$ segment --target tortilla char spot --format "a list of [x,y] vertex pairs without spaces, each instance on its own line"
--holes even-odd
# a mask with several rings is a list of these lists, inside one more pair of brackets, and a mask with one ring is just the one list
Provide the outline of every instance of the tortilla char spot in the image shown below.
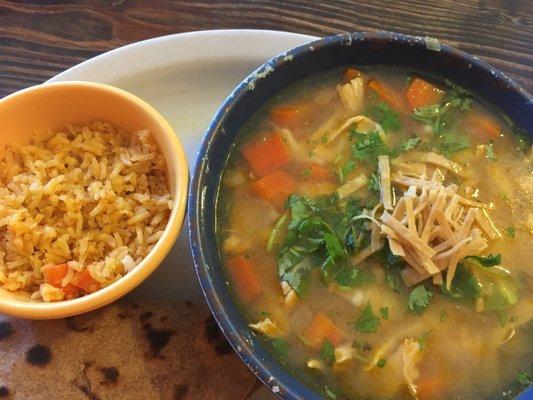
[[207,340],[210,341],[214,341],[220,338],[221,334],[220,330],[213,318],[210,315],[205,321],[205,335]]
[[104,380],[100,383],[105,384],[113,384],[117,382],[118,381],[119,373],[117,368],[115,367],[106,367],[100,369],[102,373]]
[[228,342],[225,339],[219,343],[215,346],[215,350],[218,354],[223,355],[224,355],[228,354],[232,352],[232,349]]
[[151,318],[153,315],[154,314],[150,311],[148,311],[143,313],[142,313],[139,318],[141,322],[144,322]]
[[7,321],[1,321],[0,324],[0,340],[6,339],[7,338],[14,332],[12,327],[10,323]]
[[152,356],[157,356],[163,348],[167,345],[169,341],[171,336],[175,334],[175,330],[165,329],[154,329],[150,323],[145,323],[143,327],[145,333],[150,345]]
[[87,330],[91,328],[92,327],[88,325],[84,325],[75,317],[66,317],[65,320],[68,328],[76,332],[82,332]]
[[6,386],[2,385],[0,387],[0,398],[7,398],[9,395],[9,390]]
[[174,389],[174,400],[180,400],[185,398],[185,397],[189,391],[189,387],[188,386],[183,384],[178,384],[180,385],[176,385]]
[[26,356],[26,361],[32,365],[37,366],[44,366],[50,362],[52,357],[52,354],[49,347],[40,344],[36,344],[27,351]]

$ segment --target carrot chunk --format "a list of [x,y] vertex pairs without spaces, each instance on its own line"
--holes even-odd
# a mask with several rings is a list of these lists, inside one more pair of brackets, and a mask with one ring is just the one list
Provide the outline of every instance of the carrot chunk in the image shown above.
[[242,256],[236,256],[228,259],[226,264],[237,293],[244,302],[248,302],[258,297],[262,292],[262,286],[258,274],[251,261]]
[[63,279],[64,279],[68,272],[68,264],[64,263],[62,264],[46,266],[42,267],[42,272],[44,277],[44,281],[49,284],[56,287],[60,288],[62,287],[61,283]]
[[294,192],[296,185],[296,181],[292,176],[281,170],[277,170],[262,178],[252,183],[251,186],[252,191],[275,206],[279,208],[283,207],[288,197]]
[[343,78],[344,83],[346,83],[360,76],[361,75],[360,71],[352,67],[349,67],[344,71]]
[[414,78],[411,82],[406,92],[406,96],[409,103],[412,108],[417,108],[439,103],[444,95],[444,91],[424,80],[419,78]]
[[407,104],[405,103],[402,95],[394,90],[384,83],[376,79],[372,79],[368,84],[368,87],[375,91],[380,97],[383,100],[391,107],[397,111],[404,113],[408,113]]
[[255,174],[259,177],[264,176],[286,165],[291,159],[291,155],[281,135],[277,133],[268,136],[263,139],[253,143],[249,143],[243,147],[242,152],[245,158]]
[[77,287],[71,284],[69,284],[62,288],[65,293],[67,299],[72,299],[78,297],[80,293],[80,288]]
[[322,313],[317,313],[314,317],[306,332],[305,336],[309,340],[310,346],[316,349],[321,347],[325,338],[335,346],[342,344],[345,337],[343,333],[331,320],[331,319]]
[[444,392],[445,380],[441,377],[433,377],[431,378],[419,378],[416,383],[417,389],[417,396],[419,400],[438,400],[444,398]]
[[279,106],[272,109],[270,113],[270,119],[277,125],[284,127],[291,127],[298,123],[303,119],[304,115],[304,111],[302,107],[291,105],[287,105],[283,106]]
[[486,141],[497,139],[502,131],[502,127],[499,122],[487,115],[483,113],[476,110],[473,110],[466,116],[465,121],[466,129],[476,136],[480,138],[481,140]]
[[100,284],[92,277],[87,268],[74,277],[72,283],[75,286],[81,289],[86,293],[92,293],[96,291],[100,288]]

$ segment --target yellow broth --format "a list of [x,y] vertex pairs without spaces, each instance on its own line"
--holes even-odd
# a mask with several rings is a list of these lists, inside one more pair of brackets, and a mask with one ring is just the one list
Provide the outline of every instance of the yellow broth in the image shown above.
[[[533,221],[532,208],[533,177],[531,143],[516,133],[510,122],[454,85],[397,69],[356,67],[314,75],[283,90],[248,121],[232,153],[222,180],[217,231],[221,255],[228,269],[228,279],[250,324],[278,360],[327,398],[372,399],[464,399],[511,398],[531,382],[532,362],[532,246]],[[491,237],[474,223],[472,232],[487,243],[479,256],[500,255],[500,265],[484,266],[462,259],[446,291],[446,270],[442,271],[443,285],[429,278],[407,288],[398,271],[411,266],[390,253],[387,237],[380,239],[384,247],[357,263],[352,262],[369,243],[373,221],[353,219],[353,213],[343,222],[329,228],[325,219],[308,233],[320,248],[313,252],[308,237],[290,243],[296,207],[310,199],[320,220],[320,203],[335,202],[335,210],[345,211],[348,203],[370,210],[381,201],[382,185],[375,157],[388,153],[392,177],[422,168],[428,176],[444,175],[441,183],[465,198],[491,206],[488,212],[496,233]],[[435,153],[462,167],[460,175],[409,157],[421,153]],[[284,259],[296,259],[304,277],[279,272]],[[338,188],[362,175],[365,182],[339,200]],[[331,140],[345,121],[360,114],[372,120],[364,125],[349,126]],[[392,199],[396,202],[405,195],[406,188],[392,182]],[[348,85],[357,78],[347,100],[341,96],[342,85]],[[353,232],[345,236],[334,231],[344,223]],[[328,246],[318,232],[338,237]],[[510,276],[494,274],[495,268],[504,268]],[[341,255],[335,255],[335,243],[342,245]],[[378,137],[374,121],[384,130]],[[465,217],[457,216],[457,224],[465,223]],[[280,284],[289,275],[292,284]],[[372,133],[375,141],[364,146]],[[440,121],[433,117],[442,112]]]

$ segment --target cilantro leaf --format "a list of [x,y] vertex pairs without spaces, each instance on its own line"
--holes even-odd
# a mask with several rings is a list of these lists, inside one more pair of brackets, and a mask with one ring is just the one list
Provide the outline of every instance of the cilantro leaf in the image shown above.
[[409,295],[408,304],[408,309],[418,314],[422,314],[428,306],[430,301],[432,297],[432,293],[428,290],[426,288],[423,284],[413,289]]
[[405,153],[413,149],[419,145],[421,141],[422,140],[418,137],[416,136],[412,136],[402,141],[399,146],[400,151],[401,151]]
[[442,310],[440,313],[439,321],[443,323],[448,319],[449,315],[446,311]]
[[385,132],[396,131],[401,130],[402,126],[399,113],[395,111],[387,104],[383,102],[378,102],[380,103],[370,105],[366,110],[366,114],[372,119],[380,124]]
[[496,154],[494,148],[493,142],[491,141],[486,145],[485,150],[485,155],[488,160],[492,161],[496,161],[497,159]]
[[355,170],[356,165],[354,161],[350,160],[348,160],[344,165],[342,169],[342,172],[344,176],[348,175],[349,174]]
[[337,399],[337,395],[327,386],[325,386],[324,390],[324,394],[326,395],[328,399],[332,400],[336,400]]
[[380,313],[382,317],[384,320],[388,320],[389,318],[389,308],[387,307],[381,307],[380,309]]
[[386,145],[383,141],[379,133],[373,132],[366,134],[361,134],[354,130],[352,130],[351,137],[358,140],[352,145],[352,154],[353,158],[360,161],[364,161],[371,164],[376,163],[379,155],[392,155],[393,153]]
[[507,234],[509,237],[514,239],[515,237],[515,228],[511,226],[508,226],[506,230]]
[[428,339],[432,332],[432,330],[429,330],[420,336],[417,340],[418,344],[419,344],[420,350],[422,350],[426,348]]
[[354,324],[355,328],[359,331],[363,333],[373,333],[377,331],[380,325],[380,319],[374,315],[370,302],[368,302],[358,319]]
[[443,133],[437,136],[432,143],[433,147],[438,151],[447,156],[450,156],[450,154],[466,149],[470,147],[470,142],[468,138],[464,135],[460,135],[450,132],[446,132],[448,133]]
[[377,361],[376,366],[379,368],[384,368],[387,362],[387,360],[382,358],[381,358]]
[[325,339],[321,347],[320,352],[320,357],[325,361],[328,366],[332,366],[334,364],[335,360],[335,349],[331,342],[330,342],[326,339]]
[[533,384],[533,374],[531,373],[526,372],[522,372],[517,375],[517,379],[516,377],[518,383],[524,386],[528,386]]
[[490,254],[492,255],[482,256],[468,256],[462,259],[463,263],[465,261],[474,262],[476,265],[484,267],[491,267],[502,264],[501,263],[501,255],[499,254]]
[[287,341],[283,339],[279,338],[275,338],[270,341],[272,348],[278,355],[282,356],[286,356],[288,353],[289,347]]
[[442,291],[448,295],[455,298],[462,298],[474,300],[482,296],[483,291],[483,287],[481,283],[474,274],[467,270],[463,264],[459,262],[449,291],[443,286]]
[[344,266],[337,272],[335,276],[335,280],[338,285],[343,288],[353,288],[368,283],[372,282],[374,279],[373,275],[367,272],[354,267]]
[[367,182],[367,186],[369,190],[379,192],[380,190],[380,179],[378,175],[374,172],[370,175],[370,176]]

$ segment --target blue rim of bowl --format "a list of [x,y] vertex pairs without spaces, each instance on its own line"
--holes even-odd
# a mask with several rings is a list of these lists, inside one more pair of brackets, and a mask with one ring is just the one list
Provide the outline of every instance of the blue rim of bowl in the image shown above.
[[[362,42],[396,42],[401,45],[418,47],[431,51],[437,51],[460,62],[462,66],[466,66],[493,78],[499,85],[503,85],[512,96],[519,109],[525,108],[531,111],[527,116],[515,114],[510,110],[506,110],[511,119],[522,121],[521,125],[531,137],[533,129],[533,97],[515,82],[504,74],[476,57],[432,39],[387,32],[368,33],[358,32],[331,36],[296,47],[273,58],[255,70],[238,85],[228,96],[219,108],[206,131],[197,155],[188,203],[189,217],[189,234],[190,244],[197,275],[204,295],[215,319],[233,348],[242,360],[264,385],[280,398],[287,399],[322,399],[320,395],[295,377],[270,354],[250,330],[239,309],[226,281],[224,293],[215,290],[215,269],[223,270],[217,247],[212,252],[215,258],[213,263],[209,256],[209,250],[204,242],[202,229],[203,215],[208,199],[206,195],[208,189],[214,193],[213,208],[215,214],[220,175],[216,181],[205,182],[205,175],[209,172],[208,155],[216,135],[226,135],[223,125],[227,117],[234,109],[236,105],[267,76],[273,71],[301,56],[327,47],[346,47]],[[487,97],[487,93],[477,93],[482,99]],[[212,235],[216,228],[212,226]],[[238,137],[238,132],[232,141]]]

